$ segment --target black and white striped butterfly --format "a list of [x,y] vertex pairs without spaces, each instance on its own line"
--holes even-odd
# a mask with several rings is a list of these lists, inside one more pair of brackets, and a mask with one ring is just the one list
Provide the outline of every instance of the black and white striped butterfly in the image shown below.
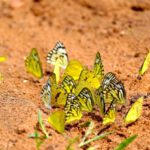
[[60,42],[57,42],[54,48],[48,53],[47,58],[47,63],[49,63],[55,65],[56,63],[60,65],[61,67],[65,69],[68,64],[68,55],[66,51],[66,49],[63,43],[59,41]]

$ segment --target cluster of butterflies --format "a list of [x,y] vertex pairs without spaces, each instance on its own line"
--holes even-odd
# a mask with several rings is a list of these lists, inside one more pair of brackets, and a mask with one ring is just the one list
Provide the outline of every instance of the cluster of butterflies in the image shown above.
[[[103,124],[105,125],[115,122],[116,110],[117,105],[122,105],[126,103],[126,94],[125,89],[122,82],[118,80],[114,73],[110,72],[104,74],[104,67],[102,63],[101,57],[99,52],[97,52],[92,71],[87,69],[89,68],[84,67],[79,61],[75,60],[71,60],[69,61],[67,52],[65,47],[63,43],[57,42],[54,48],[48,53],[47,58],[47,63],[48,63],[54,66],[54,71],[49,77],[46,83],[43,87],[41,93],[41,98],[46,108],[51,109],[52,106],[58,106],[63,105],[64,107],[65,119],[65,123],[71,123],[72,121],[79,120],[83,117],[83,112],[91,112],[96,104],[100,108],[100,112],[103,116]],[[41,62],[36,49],[32,49],[30,55],[26,58],[25,63],[26,68],[28,72],[32,73],[35,77],[42,78],[43,74]],[[126,116],[125,121],[129,123],[137,119],[138,115],[140,114],[137,110],[137,103],[131,108]],[[60,69],[65,69],[62,76],[60,81]],[[140,98],[140,107],[138,103],[138,110],[142,107],[142,101]]]

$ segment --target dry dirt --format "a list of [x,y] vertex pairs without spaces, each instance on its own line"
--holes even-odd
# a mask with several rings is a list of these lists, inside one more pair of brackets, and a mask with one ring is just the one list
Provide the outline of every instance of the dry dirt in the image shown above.
[[[124,126],[123,119],[130,103],[130,101],[135,99],[141,95],[147,95],[150,91],[150,70],[145,74],[141,80],[137,80],[137,72],[150,46],[150,1],[148,0],[87,0],[24,0],[0,0],[0,56],[7,56],[7,61],[0,64],[0,71],[4,77],[4,81],[0,83],[0,150],[35,150],[35,141],[26,137],[33,132],[37,121],[37,111],[43,105],[40,98],[40,92],[42,86],[48,78],[47,72],[51,70],[46,63],[46,55],[53,47],[58,40],[63,41],[68,51],[69,59],[77,59],[82,63],[90,68],[93,63],[97,50],[101,53],[102,58],[105,68],[105,72],[111,71],[115,73],[120,80],[124,83],[127,95],[127,103],[126,108],[118,112],[117,118],[115,123],[105,129],[101,122],[97,117],[88,115],[81,120],[82,123],[86,120],[94,120],[97,132],[108,131],[115,131],[115,133],[102,140],[92,143],[92,145],[98,145],[98,149],[107,150],[112,150],[124,139],[134,134],[138,134],[138,137],[126,150],[150,150],[150,98],[145,99],[141,118],[130,126]],[[42,145],[41,149],[46,150],[64,150],[68,142],[67,137],[74,137],[77,135],[82,135],[80,126],[76,125],[66,130],[66,136],[59,134],[49,127],[50,138]],[[44,78],[38,81],[32,76],[26,73],[24,63],[24,59],[34,46],[38,49],[43,64],[44,72]],[[93,113],[99,115],[97,111]],[[43,117],[48,117],[45,113]]]

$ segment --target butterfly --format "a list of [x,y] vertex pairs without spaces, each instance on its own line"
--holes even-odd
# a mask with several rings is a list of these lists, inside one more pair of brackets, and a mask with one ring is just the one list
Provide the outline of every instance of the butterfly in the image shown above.
[[83,67],[81,63],[77,60],[70,60],[67,66],[67,67],[64,72],[64,77],[68,75],[73,77],[73,78],[75,81],[79,79],[81,72],[83,69]]
[[58,110],[52,113],[51,114],[48,118],[48,121],[54,129],[60,133],[63,133],[65,129],[65,114],[63,110]]
[[47,82],[43,87],[41,92],[41,96],[42,100],[44,103],[46,108],[50,109],[51,107],[51,86],[50,77]]
[[65,77],[64,77],[63,81],[61,83],[58,87],[57,90],[57,94],[55,98],[56,100],[57,105],[65,105],[67,96],[68,94],[68,93],[72,92],[70,93],[74,92],[75,88],[76,88],[76,84],[73,78],[74,77],[72,77],[68,75]]
[[65,69],[68,64],[68,55],[66,51],[66,49],[63,43],[59,41],[60,42],[57,42],[54,48],[48,53],[47,58],[47,63],[49,63],[55,65],[56,63],[57,62],[60,66],[61,67]]
[[116,106],[115,101],[112,101],[111,105],[110,103],[110,106],[106,112],[103,119],[103,123],[102,121],[103,125],[105,125],[110,124],[114,122],[116,117]]
[[111,102],[115,99],[116,101],[116,103],[123,104],[124,104],[126,100],[125,101],[126,97],[126,93],[123,85],[121,82],[122,81],[119,81],[113,73],[110,72],[105,75],[101,85],[103,90],[103,93],[105,101],[106,102],[110,103]]
[[75,81],[72,76],[67,75],[63,80],[61,84],[61,86],[65,91],[67,93],[73,92],[76,87],[76,85]]
[[128,124],[129,124],[135,121],[141,116],[142,110],[143,101],[143,97],[140,97],[131,107],[128,112],[125,118],[125,123]]
[[94,65],[93,72],[96,77],[97,75],[97,77],[102,79],[104,76],[104,67],[102,63],[101,57],[99,52],[97,52]]
[[28,72],[39,78],[41,78],[43,76],[42,65],[40,61],[40,58],[39,58],[37,50],[34,48],[33,48],[30,53],[30,54],[25,60],[25,65],[27,72]]
[[106,113],[105,112],[105,102],[103,92],[103,90],[101,86],[99,88],[95,90],[95,102],[100,108],[101,115],[102,114]]
[[94,102],[93,97],[91,92],[88,88],[84,87],[86,88],[83,88],[80,92],[77,97],[79,101],[81,106],[81,110],[84,111],[86,111],[91,112],[93,108],[94,104]]
[[100,82],[98,78],[93,74],[94,73],[88,70],[89,69],[84,68],[81,73],[78,81],[78,83],[79,87],[81,83],[82,84],[88,85],[88,88],[92,87],[92,88],[96,89],[100,86]]
[[145,70],[146,72],[150,64],[150,50],[146,57],[142,65],[139,70],[139,76],[142,76],[145,72]]
[[75,94],[71,93],[69,93],[67,97],[67,100],[64,108],[65,114],[65,123],[69,123],[76,120],[80,120],[82,117],[81,106],[79,102],[79,100],[76,96]]

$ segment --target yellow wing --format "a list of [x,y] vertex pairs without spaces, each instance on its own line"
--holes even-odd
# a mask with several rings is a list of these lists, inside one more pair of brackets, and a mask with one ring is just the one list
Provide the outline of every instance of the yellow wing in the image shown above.
[[125,123],[128,124],[129,124],[136,121],[141,115],[142,111],[143,97],[140,97],[131,107],[127,114],[125,118]]
[[99,52],[97,52],[94,65],[93,72],[96,77],[102,80],[104,76],[104,67],[102,63],[101,57]]
[[85,82],[87,84],[91,87],[95,89],[96,89],[100,86],[100,82],[98,78],[94,75],[94,73],[87,70],[88,69],[83,69],[80,75],[79,82],[78,80],[78,85],[80,85],[80,83]]
[[104,76],[103,82],[102,80],[102,85],[100,86],[102,86],[104,98],[106,103],[111,103],[112,101],[112,100],[116,99],[116,103],[120,104],[124,104],[126,101],[126,94],[123,84],[122,85],[121,81],[119,81],[113,73],[110,72],[108,73]]
[[60,133],[63,133],[65,129],[65,114],[63,110],[58,110],[52,113],[51,114],[48,118],[48,121],[54,129]]
[[139,70],[139,76],[142,76],[147,70],[150,64],[150,50],[146,57],[142,65]]
[[57,105],[65,105],[66,104],[66,100],[68,93],[73,92],[74,92],[76,85],[75,81],[74,81],[73,77],[72,77],[68,75],[63,79],[63,80],[58,89],[58,92],[56,97],[56,101]]
[[94,104],[93,97],[91,92],[88,88],[84,87],[86,88],[83,88],[80,92],[77,97],[78,97],[81,107],[81,110],[84,111],[91,112],[93,109]]
[[40,58],[39,58],[37,50],[36,50],[34,47],[31,51],[30,55],[26,58],[25,62],[25,66],[27,71],[28,72],[37,77],[40,78],[43,76],[42,65],[40,61]]
[[70,93],[71,94],[68,94],[66,103],[64,108],[65,114],[65,122],[66,124],[71,123],[71,122],[76,120],[80,120],[82,117],[81,107],[78,99],[74,94]]
[[80,74],[83,68],[82,64],[78,61],[76,60],[73,60],[69,61],[69,63],[66,69],[65,68],[64,77],[68,75],[73,77],[73,78],[75,81],[79,79]]
[[116,111],[115,104],[112,102],[109,109],[108,110],[105,115],[103,119],[103,125],[105,125],[110,124],[114,122],[116,117]]
[[66,76],[65,77],[62,82],[61,85],[61,86],[65,91],[67,93],[74,92],[75,88],[76,88],[76,84],[75,81],[72,76],[68,75]]

